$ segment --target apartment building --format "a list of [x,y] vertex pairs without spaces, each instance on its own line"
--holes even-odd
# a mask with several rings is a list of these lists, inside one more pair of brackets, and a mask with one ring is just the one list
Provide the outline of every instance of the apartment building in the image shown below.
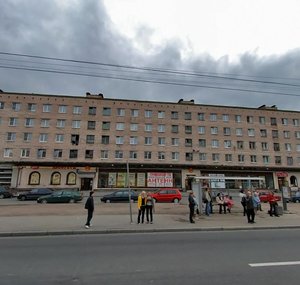
[[263,185],[252,185],[279,189],[282,186],[297,186],[300,178],[300,112],[280,110],[275,106],[263,106],[252,108],[195,104],[194,100],[186,101],[181,99],[177,102],[161,102],[105,98],[102,94],[95,95],[88,93],[84,96],[67,96],[0,92],[0,165],[6,169],[10,165],[12,170],[10,186],[16,188],[51,187],[51,188],[76,187],[85,190],[93,188],[121,188],[129,185],[136,188],[177,187],[189,189],[194,176],[220,175],[221,187],[229,188],[250,187],[245,180],[224,182],[221,177],[228,176],[263,177]]

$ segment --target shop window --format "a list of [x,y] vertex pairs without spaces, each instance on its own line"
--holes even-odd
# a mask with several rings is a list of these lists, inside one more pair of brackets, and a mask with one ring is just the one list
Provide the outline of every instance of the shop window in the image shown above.
[[67,175],[67,179],[66,184],[69,185],[75,185],[76,183],[76,173],[72,172],[69,172]]
[[29,181],[28,184],[31,185],[39,185],[40,183],[40,173],[35,171],[31,173],[30,173],[29,177]]
[[61,174],[58,172],[53,172],[51,176],[51,180],[50,184],[53,185],[60,185],[61,183]]

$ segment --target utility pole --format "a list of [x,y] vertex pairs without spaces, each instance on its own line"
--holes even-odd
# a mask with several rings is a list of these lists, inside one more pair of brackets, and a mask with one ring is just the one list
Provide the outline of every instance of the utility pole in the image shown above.
[[129,177],[129,163],[127,160],[127,185],[129,197],[129,209],[130,219],[130,223],[133,223],[132,212],[132,208],[131,195],[131,191]]

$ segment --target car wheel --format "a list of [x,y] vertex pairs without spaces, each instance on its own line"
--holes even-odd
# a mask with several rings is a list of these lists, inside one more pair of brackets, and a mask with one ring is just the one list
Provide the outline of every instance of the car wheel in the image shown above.
[[27,200],[26,199],[26,197],[25,196],[21,196],[20,200],[23,201]]
[[69,202],[70,203],[75,203],[75,200],[74,199],[70,199]]
[[4,198],[4,194],[1,194],[0,197],[0,199],[3,199]]
[[106,203],[110,203],[111,202],[108,198],[105,202]]
[[179,199],[177,198],[176,198],[172,201],[177,204],[178,202],[179,204]]
[[47,202],[46,198],[45,200],[44,198],[41,202],[41,203],[46,204]]
[[294,202],[299,203],[300,201],[298,199]]

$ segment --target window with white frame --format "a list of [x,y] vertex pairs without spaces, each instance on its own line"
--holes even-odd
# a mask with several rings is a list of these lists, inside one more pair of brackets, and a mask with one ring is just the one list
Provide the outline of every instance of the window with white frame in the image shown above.
[[23,139],[25,142],[29,142],[32,141],[32,133],[25,132],[24,135]]
[[242,141],[237,141],[237,149],[244,149],[244,142]]
[[41,127],[44,128],[48,128],[50,124],[50,120],[48,119],[41,119]]
[[295,137],[296,139],[300,139],[300,131],[295,131]]
[[130,131],[138,131],[138,124],[136,123],[131,123],[130,126]]
[[192,139],[190,138],[185,138],[185,146],[188,147],[192,147]]
[[238,157],[238,162],[244,162],[245,160],[245,156],[243,154],[239,154]]
[[72,123],[72,128],[76,128],[74,129],[79,128],[80,128],[81,122],[80,120],[73,120]]
[[158,159],[161,160],[165,160],[165,152],[161,151],[159,152],[158,153]]
[[122,159],[123,157],[123,151],[119,150],[116,150],[115,153],[115,159]]
[[232,143],[231,140],[224,140],[224,148],[231,148],[232,147]]
[[0,109],[4,109],[5,104],[3,103],[5,102],[0,101]]
[[37,105],[34,103],[28,103],[27,106],[27,110],[30,112],[36,112],[37,108]]
[[268,144],[268,142],[261,142],[261,146],[263,151],[267,151],[269,149]]
[[211,127],[211,134],[213,135],[217,135],[218,133],[218,127]]
[[6,148],[5,147],[3,156],[6,158],[13,157],[13,150],[10,148]]
[[176,111],[171,111],[171,119],[178,119],[179,117],[179,113]]
[[226,136],[230,136],[231,134],[231,129],[228,127],[224,127],[223,130],[223,134]]
[[271,121],[271,125],[276,126],[277,126],[277,118],[273,117],[270,118]]
[[275,156],[275,163],[276,165],[280,165],[281,163],[281,156]]
[[177,125],[171,125],[171,132],[174,133],[178,133],[179,131],[179,126]]
[[200,147],[206,147],[206,139],[200,139],[198,140],[199,146]]
[[39,142],[44,142],[42,143],[48,142],[48,134],[46,133],[41,133],[39,136]]
[[225,154],[225,161],[228,162],[232,162],[232,154]]
[[161,119],[165,118],[165,111],[158,111],[158,118]]
[[198,134],[205,134],[205,126],[198,126]]
[[241,115],[235,115],[235,122],[237,123],[241,123],[242,119],[241,121]]
[[65,105],[59,105],[58,108],[58,113],[67,113],[67,106]]
[[58,128],[64,128],[65,126],[66,120],[64,119],[57,119],[56,126]]
[[16,139],[16,133],[14,132],[8,132],[7,135],[7,141],[15,141]]
[[241,128],[236,128],[236,136],[243,136],[243,129]]
[[281,119],[282,125],[288,125],[288,118],[283,118]]
[[116,144],[119,145],[124,144],[124,137],[122,136],[116,136]]
[[17,112],[20,111],[21,107],[21,103],[17,102],[12,102],[12,110]]
[[272,138],[278,138],[279,137],[279,133],[278,130],[272,130]]
[[254,150],[256,149],[256,142],[252,141],[250,141],[249,144],[249,149]]
[[172,146],[179,146],[179,138],[171,138],[171,142]]
[[210,121],[217,121],[217,114],[215,113],[211,113],[210,116]]
[[60,143],[64,142],[64,134],[56,134],[55,138],[55,142]]
[[125,109],[123,108],[117,108],[117,112],[116,110],[117,114],[117,116],[119,116],[124,117],[125,115]]
[[147,132],[151,132],[152,130],[152,124],[145,124],[145,131]]
[[9,120],[9,126],[17,126],[18,119],[14,117],[10,117]]
[[97,108],[94,106],[89,106],[88,109],[88,114],[93,116],[97,114]]
[[110,122],[104,121],[102,123],[102,130],[110,130]]
[[290,137],[290,131],[283,131],[284,138],[289,139]]
[[42,108],[43,112],[51,112],[52,105],[50,104],[43,104],[43,110]]
[[125,128],[125,124],[120,122],[118,123],[116,123],[116,130],[119,131],[123,131]]
[[45,158],[46,156],[46,149],[38,149],[37,152],[37,158]]
[[300,152],[300,144],[297,144],[296,147],[296,151],[299,152]]
[[255,155],[250,155],[250,159],[251,163],[256,163],[257,161],[257,156]]
[[158,132],[161,133],[165,132],[165,125],[163,124],[159,124],[158,127]]
[[33,127],[34,125],[34,119],[32,118],[26,118],[25,121],[25,126],[28,127]]
[[138,143],[138,137],[136,136],[130,136],[130,145],[137,145]]
[[62,158],[63,150],[61,149],[54,149],[53,152],[53,158]]
[[300,126],[300,120],[298,119],[293,119],[293,125],[296,126]]
[[178,161],[179,159],[179,152],[173,152],[171,153],[172,159],[173,160]]
[[247,123],[252,124],[253,124],[254,121],[254,117],[252,116],[247,116]]
[[260,129],[260,133],[261,137],[267,137],[267,130],[265,129]]
[[80,106],[73,106],[73,114],[78,115],[82,113],[82,107]]
[[138,117],[139,113],[139,110],[137,109],[131,109],[131,117]]
[[193,161],[193,153],[191,152],[187,152],[186,151],[185,156],[186,161]]
[[21,152],[20,157],[23,158],[28,158],[30,155],[30,149],[28,148],[24,148],[26,149],[21,149]]
[[293,166],[293,157],[287,157],[287,165],[291,166],[292,164]]
[[291,143],[285,143],[285,150],[288,151],[292,151],[292,148]]
[[94,144],[95,140],[95,135],[86,135],[86,143],[89,144]]
[[199,160],[202,161],[206,161],[207,159],[207,154],[205,153],[199,153]]
[[266,125],[266,118],[262,116],[260,116],[259,119],[259,123],[264,125],[265,123]]
[[253,128],[249,128],[251,129],[248,129],[248,136],[251,137],[255,136],[255,130]]
[[192,120],[192,113],[190,112],[185,112],[184,115],[185,120]]
[[229,122],[229,114],[223,114],[222,116],[223,122]]
[[151,118],[152,116],[152,112],[153,114],[152,110],[145,110],[145,118]]
[[211,142],[212,149],[213,148],[218,148],[219,146],[219,141],[215,139],[214,138]]
[[265,164],[269,164],[270,162],[270,156],[266,155],[263,155],[262,159],[263,157],[263,163]]
[[166,141],[165,137],[158,137],[158,145],[161,146],[165,146],[166,142]]
[[109,155],[109,154],[108,150],[101,150],[100,153],[100,158],[103,159],[108,159]]
[[129,154],[129,158],[132,159],[137,159],[138,157],[138,152],[136,151],[130,151]]
[[220,159],[220,154],[218,153],[212,153],[212,161],[214,162],[218,162]]
[[87,129],[90,130],[95,130],[96,128],[96,121],[88,121],[87,124]]
[[185,134],[192,134],[192,126],[185,126]]
[[145,145],[152,145],[152,137],[146,137],[144,138],[145,140]]
[[203,113],[198,113],[197,115],[198,121],[205,121],[205,114]]
[[102,111],[102,115],[105,116],[111,116],[111,108],[109,107],[103,107]]
[[150,151],[145,151],[144,154],[144,159],[146,160],[150,160],[152,157],[152,152]]

